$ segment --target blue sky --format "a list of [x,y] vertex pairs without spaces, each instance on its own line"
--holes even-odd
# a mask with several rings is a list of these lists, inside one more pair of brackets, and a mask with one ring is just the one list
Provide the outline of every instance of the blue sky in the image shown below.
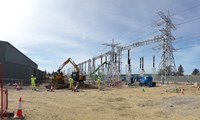
[[[56,71],[63,62],[70,57],[77,63],[84,61],[107,51],[111,48],[101,45],[103,43],[111,43],[113,38],[122,46],[124,46],[135,42],[149,39],[156,35],[161,34],[154,25],[160,18],[157,13],[159,11],[167,12],[169,10],[172,15],[173,13],[172,20],[177,29],[171,33],[177,38],[173,43],[174,47],[180,49],[174,53],[175,60],[177,67],[182,64],[186,74],[191,74],[194,68],[200,69],[199,53],[200,49],[200,20],[198,19],[200,16],[200,0],[16,0],[0,0],[0,40],[7,41],[13,45],[38,64],[39,69],[50,71],[48,72]],[[151,73],[152,63],[152,56],[156,55],[156,65],[157,69],[160,61],[160,51],[156,51],[151,48],[158,46],[159,43],[135,48],[131,50],[132,68],[133,73],[138,73],[139,69],[139,58],[144,56],[145,64],[145,69],[147,73]],[[123,51],[123,70],[125,73],[125,67],[127,63],[127,51]],[[178,25],[183,22],[185,24]]]

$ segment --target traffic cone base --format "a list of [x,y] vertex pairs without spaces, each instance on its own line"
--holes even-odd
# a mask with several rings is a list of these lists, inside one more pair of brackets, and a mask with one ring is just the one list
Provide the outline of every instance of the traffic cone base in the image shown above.
[[24,115],[23,113],[21,117],[20,115],[20,117],[15,114],[16,115],[12,118],[17,119],[25,119]]
[[22,113],[22,98],[20,96],[19,101],[18,108],[17,112],[14,117],[16,119],[23,119],[24,117],[24,115]]

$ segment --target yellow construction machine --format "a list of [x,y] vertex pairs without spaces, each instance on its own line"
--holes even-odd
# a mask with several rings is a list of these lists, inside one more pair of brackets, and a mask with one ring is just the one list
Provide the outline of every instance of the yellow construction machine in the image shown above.
[[[61,65],[57,71],[57,72],[54,73],[52,81],[54,83],[58,83],[62,84],[66,83],[64,81],[65,77],[67,80],[67,76],[64,76],[62,72],[61,71],[65,65],[68,65],[66,64],[71,63],[75,69],[77,71],[72,72],[71,77],[75,80],[73,81],[82,82],[86,80],[86,76],[84,75],[83,74],[75,63],[70,57],[69,59],[68,59]],[[69,79],[69,76],[68,77]]]

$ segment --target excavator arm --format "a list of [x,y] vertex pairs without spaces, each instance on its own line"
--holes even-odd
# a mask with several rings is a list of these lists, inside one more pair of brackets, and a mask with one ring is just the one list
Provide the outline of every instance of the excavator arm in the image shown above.
[[109,63],[107,62],[105,62],[103,63],[90,74],[90,76],[91,76],[97,72],[102,66],[106,64],[109,65]]
[[77,72],[81,71],[80,70],[77,65],[76,65],[74,61],[73,62],[71,58],[69,58],[59,67],[60,68],[56,71],[59,72],[63,69],[63,67],[69,63],[69,62],[73,65]]
[[[68,65],[66,64],[71,63],[75,69],[76,71],[77,72],[72,72],[72,76],[75,81],[84,81],[86,79],[85,76],[86,75],[83,75],[82,71],[81,73],[80,70],[73,60],[70,58],[68,58],[59,68],[57,71],[57,73],[61,73],[61,71],[65,65]],[[80,76],[79,74],[80,73]]]

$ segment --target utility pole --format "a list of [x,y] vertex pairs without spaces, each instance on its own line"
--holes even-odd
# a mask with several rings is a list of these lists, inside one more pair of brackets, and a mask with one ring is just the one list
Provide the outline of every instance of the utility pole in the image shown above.
[[161,26],[164,22],[164,28],[160,29],[160,30],[164,36],[163,39],[160,44],[161,54],[161,61],[159,67],[161,75],[161,83],[163,84],[167,83],[168,85],[167,76],[174,75],[177,71],[174,58],[173,51],[175,50],[172,44],[172,41],[175,40],[175,39],[171,32],[172,28],[174,30],[176,29],[171,20],[169,11],[168,11],[166,16],[163,12],[159,11],[158,14],[162,19],[163,21],[160,25],[159,23],[156,25]]

